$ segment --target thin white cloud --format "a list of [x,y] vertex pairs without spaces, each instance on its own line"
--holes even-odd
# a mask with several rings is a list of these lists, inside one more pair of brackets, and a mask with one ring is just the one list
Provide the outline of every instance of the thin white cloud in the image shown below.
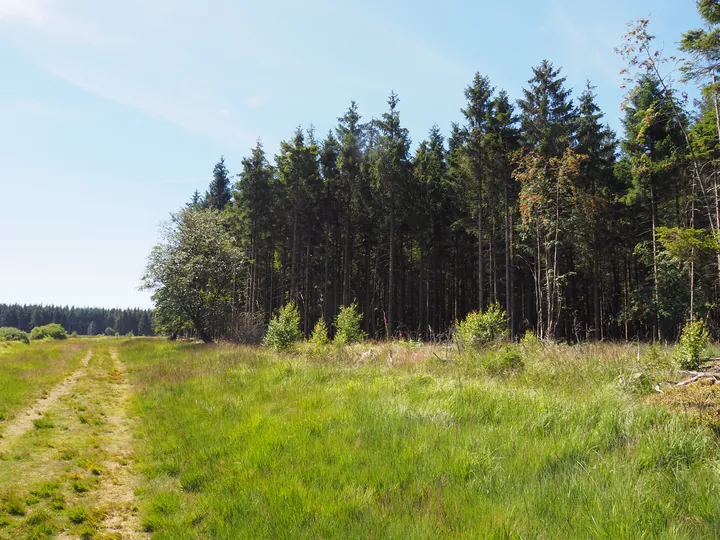
[[39,0],[0,0],[0,23],[3,19],[8,20],[24,21],[36,25],[42,24],[45,18],[45,12]]
[[597,25],[586,24],[581,28],[580,24],[575,23],[563,8],[556,6],[550,15],[548,19],[552,28],[561,33],[568,44],[568,49],[574,57],[576,65],[591,67],[605,78],[607,82],[620,84],[620,62],[613,54],[613,50],[620,40],[620,36],[615,36],[614,29]]
[[261,107],[267,103],[267,98],[260,96],[251,96],[245,100],[245,104],[251,109],[257,109]]
[[106,45],[113,42],[106,33],[102,31],[94,24],[76,17],[69,16],[57,9],[46,0],[0,0],[0,25],[7,24],[13,24],[17,26],[25,26],[34,29],[42,38],[59,39],[68,43],[77,43],[95,45]]
[[153,87],[143,84],[133,77],[123,78],[117,73],[104,73],[98,70],[87,70],[76,67],[65,67],[49,66],[48,71],[66,82],[87,92],[124,106],[138,110],[176,125],[188,131],[206,136],[214,137],[245,145],[252,144],[257,137],[237,125],[225,114],[223,109],[218,109],[210,99],[202,96],[187,96],[182,94],[180,90],[161,85]]
[[84,4],[82,10],[76,3],[65,0],[0,0],[0,29],[6,29],[10,39],[45,71],[86,92],[166,121],[193,133],[216,138],[235,144],[252,145],[259,134],[247,132],[233,117],[232,109],[217,99],[217,92],[194,82],[203,80],[204,73],[176,69],[183,52],[177,51],[178,58],[167,56],[167,51],[148,48],[148,38],[147,27],[164,23],[166,13],[143,10],[143,15],[157,17],[151,21],[144,17],[141,22],[117,23],[117,16],[127,17],[134,7],[143,7],[143,3],[123,9],[115,5],[109,16],[100,5]]

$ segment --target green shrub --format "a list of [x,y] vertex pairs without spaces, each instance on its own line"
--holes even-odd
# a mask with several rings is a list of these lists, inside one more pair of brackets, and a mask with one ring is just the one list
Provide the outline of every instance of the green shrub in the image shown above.
[[345,306],[341,307],[340,311],[337,315],[335,321],[335,332],[334,343],[340,345],[350,344],[351,343],[364,341],[367,336],[362,330],[360,324],[364,315],[357,313],[357,306],[354,301],[350,306]]
[[37,340],[48,338],[53,339],[67,339],[67,334],[64,328],[59,324],[53,323],[33,328],[30,334],[30,339]]
[[27,333],[23,331],[13,327],[0,327],[0,341],[16,341],[25,343],[29,343],[29,337]]
[[488,372],[492,375],[498,375],[521,371],[524,367],[524,363],[521,356],[515,348],[510,346],[504,346],[490,356],[487,365]]
[[111,327],[107,327],[104,332],[104,335],[107,336],[111,337],[116,335],[116,331],[112,328]]
[[709,336],[704,321],[697,320],[686,324],[682,331],[679,344],[675,347],[674,357],[681,367],[688,370],[694,370],[698,368],[700,364],[700,355],[703,350],[708,345]]
[[507,337],[507,320],[505,312],[498,303],[494,303],[487,308],[485,312],[473,312],[467,315],[466,319],[456,325],[455,338],[460,345],[466,347],[478,347]]
[[321,317],[315,325],[312,333],[310,338],[310,342],[314,345],[318,347],[322,347],[326,346],[329,342],[328,329],[323,317]]
[[125,337],[130,338],[131,338],[135,337],[134,333],[131,329],[130,331],[126,333]]
[[290,302],[280,309],[279,313],[271,318],[263,343],[266,346],[278,349],[287,349],[294,343],[302,339],[302,334],[300,331],[300,315],[297,307],[294,302]]
[[506,344],[497,348],[489,348],[482,350],[466,349],[461,356],[467,362],[467,366],[472,370],[477,370],[482,373],[494,376],[501,376],[519,372],[524,369],[524,362],[521,355],[522,347],[511,344]]
[[70,337],[75,338],[78,336],[77,331],[73,331]]

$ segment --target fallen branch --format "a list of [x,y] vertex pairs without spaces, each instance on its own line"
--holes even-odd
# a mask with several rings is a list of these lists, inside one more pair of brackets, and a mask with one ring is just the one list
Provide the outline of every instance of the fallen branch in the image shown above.
[[713,380],[713,384],[718,382],[716,377],[719,374],[713,373],[699,373],[690,378],[680,382],[674,386],[685,386],[697,381],[703,378],[708,378]]
[[676,370],[679,374],[680,373],[691,376],[703,375],[711,375],[716,377],[720,377],[720,372],[700,371]]

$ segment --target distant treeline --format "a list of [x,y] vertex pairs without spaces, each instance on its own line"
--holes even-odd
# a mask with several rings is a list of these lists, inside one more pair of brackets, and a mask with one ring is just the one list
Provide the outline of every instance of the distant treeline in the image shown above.
[[132,331],[135,335],[149,336],[154,334],[152,322],[152,311],[140,309],[114,309],[66,306],[38,305],[0,304],[0,327],[8,326],[15,327],[27,332],[31,331],[35,327],[53,323],[61,324],[69,333],[76,332],[81,335],[96,335],[104,333],[108,328],[122,335]]

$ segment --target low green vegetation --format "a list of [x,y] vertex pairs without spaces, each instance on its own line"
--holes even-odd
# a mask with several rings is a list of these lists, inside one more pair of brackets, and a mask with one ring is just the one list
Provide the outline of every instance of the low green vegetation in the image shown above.
[[51,339],[59,340],[67,338],[67,332],[60,324],[52,323],[46,325],[35,327],[30,331],[30,337],[32,340]]
[[319,318],[314,327],[309,342],[316,347],[326,347],[329,343],[328,329],[323,316]]
[[29,335],[25,332],[16,328],[12,327],[0,327],[0,341],[6,341],[4,342],[13,341],[22,342],[28,345],[29,341]]
[[303,337],[300,328],[300,315],[297,306],[294,302],[290,302],[281,308],[278,313],[271,318],[263,343],[268,347],[280,350],[286,349],[290,347],[296,342],[300,341]]
[[679,343],[675,350],[675,357],[681,367],[687,370],[696,370],[700,365],[700,357],[703,351],[707,347],[709,340],[709,335],[704,321],[700,320],[696,320],[687,324],[683,329],[681,334]]
[[[132,500],[128,501],[123,494],[133,489],[122,469],[131,467],[131,433],[118,428],[126,411],[122,380],[108,346],[119,344],[114,340],[95,340],[90,343],[93,353],[91,361],[82,368],[82,375],[73,379],[72,387],[58,393],[39,418],[34,419],[26,430],[0,436],[0,538],[118,538],[135,537],[140,531],[139,525],[128,532],[125,523],[133,519]],[[62,361],[65,354],[76,356],[80,342],[70,340],[62,342],[34,342],[22,349],[25,360],[32,361],[29,352],[48,363],[73,367]],[[0,357],[0,376],[11,369],[5,357]],[[44,381],[40,370],[35,372],[38,382]],[[6,399],[0,386],[0,404]]]
[[354,302],[348,306],[342,306],[335,320],[335,334],[333,342],[337,345],[344,345],[362,341],[366,339],[366,334],[361,328],[361,324],[363,316],[357,312],[357,304]]
[[120,347],[136,390],[135,413],[140,422],[138,466],[146,479],[138,494],[144,527],[158,538],[297,537],[491,538],[508,537],[628,538],[641,533],[649,537],[713,537],[720,528],[720,454],[715,433],[696,417],[671,406],[623,382],[643,373],[651,382],[672,376],[672,349],[665,347],[610,345],[552,346],[529,337],[518,343],[460,352],[454,346],[408,345],[398,342],[335,347],[320,360],[305,351],[305,345],[279,352],[269,348],[213,346],[134,340]]
[[0,349],[0,436],[4,429],[4,422],[13,416],[15,412],[43,395],[46,391],[65,377],[78,366],[82,357],[86,352],[87,345],[79,341],[62,342],[50,341],[48,342],[34,342],[29,346],[19,343]]
[[464,320],[456,324],[455,339],[460,346],[465,347],[476,348],[507,337],[507,327],[508,321],[504,310],[496,302],[482,312],[470,312]]

